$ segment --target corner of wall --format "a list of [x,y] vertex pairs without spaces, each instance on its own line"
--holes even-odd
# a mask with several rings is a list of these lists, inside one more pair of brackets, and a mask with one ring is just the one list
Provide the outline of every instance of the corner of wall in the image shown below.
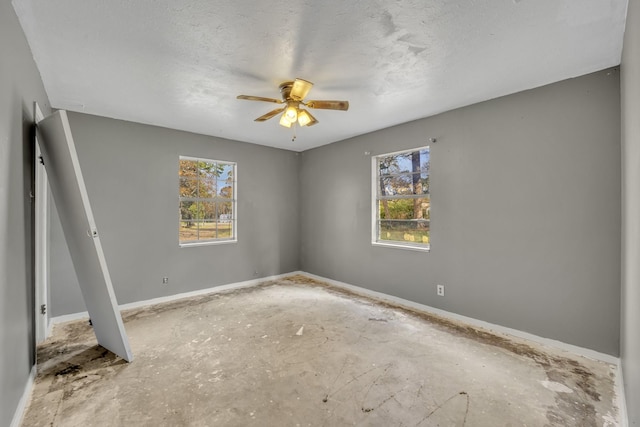
[[[621,302],[621,331],[620,335],[622,379],[626,402],[640,402],[640,314],[637,309],[640,304],[640,267],[637,262],[640,252],[640,194],[638,182],[640,182],[640,123],[637,118],[640,114],[640,38],[640,2],[629,0],[628,5],[621,68],[621,98],[622,192],[622,223]],[[640,425],[640,406],[631,404],[627,408],[629,425]]]

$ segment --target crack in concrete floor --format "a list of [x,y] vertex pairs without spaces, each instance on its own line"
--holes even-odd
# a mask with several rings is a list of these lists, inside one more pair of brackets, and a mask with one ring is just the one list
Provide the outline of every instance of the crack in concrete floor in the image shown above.
[[614,392],[615,366],[427,314],[362,297],[303,276],[294,276],[250,288],[205,295],[124,312],[123,317],[136,360],[130,364],[97,345],[88,321],[78,321],[57,325],[51,338],[38,347],[38,374],[23,426],[265,426],[611,426],[619,424]]

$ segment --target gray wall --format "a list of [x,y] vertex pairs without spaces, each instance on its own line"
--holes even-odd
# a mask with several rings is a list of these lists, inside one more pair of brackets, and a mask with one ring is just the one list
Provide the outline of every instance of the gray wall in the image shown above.
[[[50,209],[50,223],[49,237],[50,241],[49,260],[49,273],[50,277],[49,296],[49,311],[52,317],[85,311],[86,309],[70,254],[66,244],[65,238],[57,211],[57,208],[53,197],[50,193],[49,203]],[[112,274],[110,267],[110,274]]]
[[[89,115],[70,113],[70,123],[90,200],[119,304],[143,300],[299,270],[298,155],[294,152]],[[177,235],[178,209],[178,155],[233,161],[238,163],[238,243],[180,248]],[[57,216],[52,214],[51,247],[52,312],[53,316],[85,310]],[[169,276],[169,286],[161,285],[162,276]]]
[[40,76],[17,18],[9,1],[0,1],[0,120],[0,425],[8,426],[11,422],[35,360],[34,347],[35,330],[34,321],[33,233],[31,204],[29,194],[33,185],[32,172],[33,138],[33,102],[37,100],[46,115],[49,110],[48,101]]
[[640,52],[640,4],[636,1],[629,1],[621,70],[622,116],[622,184],[623,193],[622,230],[622,298],[621,327],[621,355],[630,425],[640,425],[640,351]]
[[[620,262],[620,98],[618,69],[611,69],[445,113],[304,152],[301,167],[302,270],[475,318],[614,355],[619,354]],[[371,156],[425,145],[432,136],[439,141],[432,145],[431,253],[371,246]],[[437,283],[446,285],[446,297],[436,297]]]

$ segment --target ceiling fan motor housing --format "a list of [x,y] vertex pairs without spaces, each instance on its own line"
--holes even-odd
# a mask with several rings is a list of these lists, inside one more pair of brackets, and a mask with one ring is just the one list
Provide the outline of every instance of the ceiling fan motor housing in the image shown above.
[[284,100],[286,101],[292,99],[291,96],[291,91],[294,82],[290,81],[288,81],[280,84],[279,88],[283,99]]

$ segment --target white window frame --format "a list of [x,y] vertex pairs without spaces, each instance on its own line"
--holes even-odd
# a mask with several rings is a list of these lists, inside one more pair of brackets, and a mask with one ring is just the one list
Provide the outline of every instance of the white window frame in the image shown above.
[[182,219],[180,214],[180,210],[178,210],[178,242],[180,247],[191,247],[237,243],[238,239],[238,213],[237,209],[238,175],[238,167],[237,162],[222,160],[209,159],[201,157],[195,157],[179,155],[177,179],[178,185],[178,202],[182,201],[183,199],[180,195],[180,160],[202,161],[210,163],[215,163],[229,165],[233,165],[233,191],[232,208],[233,216],[232,221],[233,227],[232,229],[233,233],[231,238],[220,238],[203,240],[187,241],[181,241],[179,232]]
[[[430,252],[431,248],[431,241],[429,244],[395,241],[379,240],[378,225],[380,220],[379,215],[378,193],[379,183],[379,169],[378,164],[380,158],[390,156],[428,149],[431,162],[431,150],[429,145],[424,146],[375,155],[371,157],[372,184],[371,193],[371,227],[372,245],[377,246],[424,252]],[[429,192],[429,200],[431,200],[431,196]]]

